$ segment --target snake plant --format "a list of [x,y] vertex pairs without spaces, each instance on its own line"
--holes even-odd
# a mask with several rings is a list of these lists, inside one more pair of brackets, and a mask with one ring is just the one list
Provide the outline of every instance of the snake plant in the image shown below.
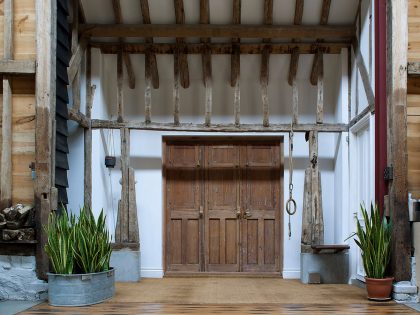
[[109,234],[106,225],[106,218],[102,210],[97,221],[90,209],[82,207],[77,221],[75,215],[68,215],[64,208],[61,214],[51,213],[48,221],[48,225],[44,228],[47,234],[48,238],[45,250],[50,259],[53,271],[58,274],[91,273],[105,271],[109,271],[109,263],[112,249],[109,239]]
[[90,209],[82,208],[81,207],[79,219],[76,225],[75,234],[74,251],[78,268],[84,273],[91,273],[105,271],[109,270],[109,263],[112,249],[109,240],[109,234],[106,225],[106,219],[102,210],[97,220],[96,221]]
[[52,267],[55,273],[60,274],[72,274],[74,270],[74,255],[72,247],[74,240],[75,215],[69,217],[65,208],[62,213],[58,215],[54,212],[50,213],[47,226],[44,228],[48,237],[47,242],[45,245],[45,250],[50,259]]
[[356,243],[361,250],[362,259],[367,278],[383,279],[385,276],[386,269],[389,263],[391,255],[391,237],[392,233],[391,228],[391,223],[383,216],[381,214],[377,205],[375,207],[371,203],[370,216],[364,205],[361,205],[361,212],[365,225],[364,229],[358,218],[356,232],[349,237],[357,236]]

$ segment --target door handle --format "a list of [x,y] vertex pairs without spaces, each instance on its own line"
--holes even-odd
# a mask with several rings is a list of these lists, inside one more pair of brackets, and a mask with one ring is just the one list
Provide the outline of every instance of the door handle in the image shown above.
[[199,217],[202,218],[203,218],[204,211],[204,207],[202,206],[200,206],[199,209]]
[[241,213],[240,209],[237,209],[236,214],[236,216],[238,219],[241,218]]
[[248,218],[252,217],[252,213],[248,210],[246,211],[245,212],[244,218]]

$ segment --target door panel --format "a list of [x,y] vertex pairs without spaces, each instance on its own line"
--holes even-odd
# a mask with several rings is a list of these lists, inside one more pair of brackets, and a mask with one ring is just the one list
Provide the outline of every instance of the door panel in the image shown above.
[[266,144],[262,143],[243,146],[241,158],[244,166],[241,184],[243,193],[241,197],[242,201],[242,206],[245,210],[242,221],[242,271],[255,272],[280,271],[280,244],[281,240],[280,225],[280,184],[282,171],[280,163],[281,157],[280,146],[273,143]]
[[283,171],[281,146],[280,141],[248,141],[230,139],[224,140],[167,143],[165,161],[167,222],[166,243],[166,271],[191,272],[279,272],[282,260],[281,243],[282,195],[281,191]]
[[166,161],[166,186],[167,220],[169,228],[167,232],[167,253],[166,258],[167,270],[174,271],[200,271],[201,267],[200,254],[200,240],[202,228],[200,224],[201,189],[200,176],[200,148],[196,145],[174,145],[168,147],[168,153]]
[[206,270],[222,272],[239,271],[238,247],[239,233],[239,221],[237,217],[237,211],[239,211],[239,148],[232,144],[210,144],[205,148],[206,166],[206,178],[205,182],[206,198],[205,224],[206,228],[205,237],[205,242],[207,250],[206,256]]

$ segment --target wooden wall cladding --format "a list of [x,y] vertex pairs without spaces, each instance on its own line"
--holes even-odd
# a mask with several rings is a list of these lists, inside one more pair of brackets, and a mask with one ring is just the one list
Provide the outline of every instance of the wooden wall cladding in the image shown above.
[[[35,161],[35,96],[28,94],[14,94],[12,98],[12,158],[12,204],[23,203],[32,204],[34,199],[34,187],[29,166],[31,162]],[[2,97],[0,94],[0,113],[3,105]],[[1,137],[1,128],[0,135]]]
[[420,198],[420,90],[418,94],[407,94],[407,128],[408,166],[408,191],[412,193],[414,198]]
[[420,0],[409,0],[408,3],[409,7],[408,8],[408,27],[409,31],[408,38],[408,62],[420,61]]
[[[36,43],[35,39],[36,35],[36,21],[35,0],[19,0],[13,2],[14,8],[14,27],[13,42],[14,46],[13,59],[18,60],[36,60]],[[3,1],[0,1],[0,59],[3,58],[3,38],[4,12],[3,8],[4,4]]]

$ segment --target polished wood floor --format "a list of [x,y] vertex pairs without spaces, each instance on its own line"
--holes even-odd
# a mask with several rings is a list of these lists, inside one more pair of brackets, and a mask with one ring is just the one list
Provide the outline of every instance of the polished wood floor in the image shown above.
[[202,315],[209,314],[251,314],[255,315],[272,314],[379,314],[417,314],[414,310],[391,301],[384,303],[372,302],[367,300],[365,290],[352,285],[304,285],[298,280],[288,280],[276,278],[238,278],[210,277],[208,278],[178,278],[144,279],[137,283],[116,283],[116,293],[113,298],[103,303],[87,307],[53,307],[45,303],[36,306],[20,314],[25,315],[43,314],[84,315],[164,314],[198,314]]
[[195,304],[191,305],[173,304],[133,303],[115,303],[109,302],[88,307],[70,307],[60,308],[48,306],[46,303],[40,305],[20,314],[28,315],[43,314],[83,315],[88,314],[93,315],[156,314],[198,314],[202,315],[209,314],[230,314],[234,315],[245,314],[253,314],[257,315],[272,314],[309,314],[313,315],[324,314],[373,314],[377,315],[386,314],[418,314],[413,310],[408,307],[391,302],[387,303],[357,304],[328,305],[316,304],[208,304]]

